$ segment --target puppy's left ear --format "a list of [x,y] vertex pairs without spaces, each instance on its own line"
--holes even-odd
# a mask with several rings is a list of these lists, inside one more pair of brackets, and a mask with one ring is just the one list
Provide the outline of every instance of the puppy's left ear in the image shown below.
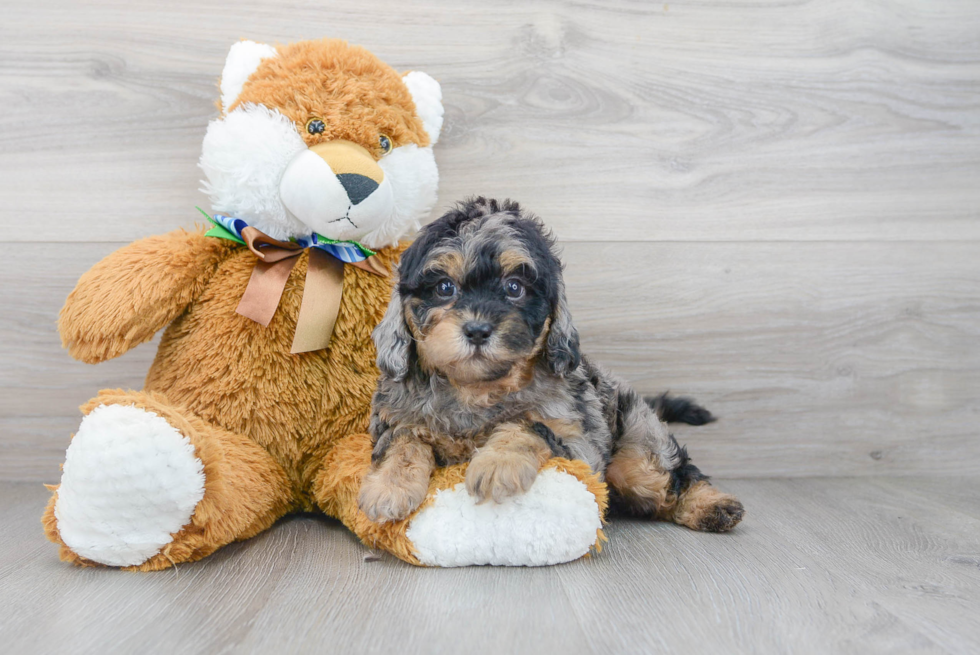
[[550,369],[557,375],[564,376],[580,365],[579,335],[573,323],[567,303],[563,281],[559,278],[555,305],[546,344],[545,357]]
[[392,293],[391,300],[382,320],[371,334],[376,347],[377,355],[377,365],[383,373],[396,381],[402,381],[407,374],[409,367],[409,357],[412,338],[404,319],[402,302],[396,281]]

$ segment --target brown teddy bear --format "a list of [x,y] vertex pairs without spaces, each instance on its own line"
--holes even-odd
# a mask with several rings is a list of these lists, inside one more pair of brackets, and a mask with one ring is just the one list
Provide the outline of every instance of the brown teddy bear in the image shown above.
[[72,357],[94,364],[120,355],[166,328],[142,391],[104,390],[82,407],[84,417],[67,451],[61,483],[54,491],[43,518],[47,537],[60,545],[63,561],[151,570],[200,559],[226,544],[258,534],[289,512],[319,510],[344,521],[362,540],[415,564],[546,564],[578,558],[597,543],[606,490],[583,463],[552,459],[529,494],[501,505],[476,505],[462,487],[462,467],[436,471],[424,506],[406,521],[374,525],[356,507],[357,486],[370,464],[369,412],[378,374],[371,334],[385,313],[403,236],[419,226],[434,205],[438,176],[432,148],[440,133],[443,113],[439,85],[423,72],[400,75],[365,50],[333,39],[273,47],[244,40],[231,48],[221,78],[220,116],[208,126],[200,162],[214,214],[211,231],[179,231],[138,241],[106,257],[82,277],[61,311],[59,331]]

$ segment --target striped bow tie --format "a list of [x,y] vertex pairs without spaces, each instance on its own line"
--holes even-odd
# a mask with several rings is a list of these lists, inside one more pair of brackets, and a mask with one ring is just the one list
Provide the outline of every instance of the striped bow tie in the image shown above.
[[274,316],[290,273],[302,252],[309,251],[309,260],[304,291],[291,349],[293,354],[320,350],[328,346],[339,311],[342,296],[345,263],[379,276],[388,276],[389,272],[378,262],[374,252],[354,241],[334,241],[316,234],[287,241],[274,240],[241,219],[220,214],[210,215],[198,208],[214,226],[205,235],[235,241],[249,248],[258,258],[236,312],[266,327]]

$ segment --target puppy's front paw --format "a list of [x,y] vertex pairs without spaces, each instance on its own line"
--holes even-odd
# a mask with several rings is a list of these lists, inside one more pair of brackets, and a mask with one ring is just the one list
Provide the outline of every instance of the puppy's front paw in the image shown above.
[[532,485],[538,472],[538,459],[530,453],[505,452],[486,450],[478,453],[468,465],[465,480],[467,491],[481,503],[491,498],[498,503],[513,495],[526,492]]
[[408,517],[422,502],[426,498],[428,484],[413,484],[406,486],[401,486],[392,483],[391,478],[382,470],[372,472],[365,476],[359,494],[358,505],[371,521],[379,523],[402,520]]

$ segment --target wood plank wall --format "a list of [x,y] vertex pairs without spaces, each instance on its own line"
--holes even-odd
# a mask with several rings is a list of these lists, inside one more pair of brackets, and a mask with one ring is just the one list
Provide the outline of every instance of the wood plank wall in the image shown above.
[[0,479],[54,481],[79,405],[104,386],[139,387],[153,354],[153,343],[97,368],[74,362],[61,350],[53,322],[76,278],[106,253],[132,240],[196,221],[199,143],[215,111],[216,83],[228,45],[242,37],[273,43],[330,35],[365,45],[398,69],[424,69],[442,82],[448,119],[436,152],[442,175],[440,209],[471,193],[514,197],[547,220],[565,244],[571,302],[587,350],[648,392],[667,389],[696,396],[723,417],[716,425],[679,431],[702,468],[720,477],[980,473],[980,4],[972,0],[751,0],[736,2],[429,0],[408,3],[383,0],[256,2],[6,0],[0,22],[0,221],[5,246],[0,295]]

